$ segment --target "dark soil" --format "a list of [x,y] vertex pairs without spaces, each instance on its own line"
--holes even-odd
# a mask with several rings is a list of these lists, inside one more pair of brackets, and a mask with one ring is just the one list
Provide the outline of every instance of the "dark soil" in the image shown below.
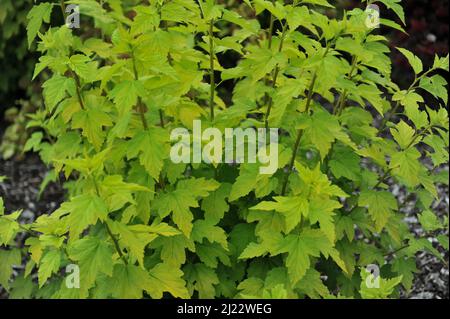
[[45,213],[49,213],[55,210],[63,200],[64,192],[61,186],[55,183],[50,183],[45,189],[39,197],[40,186],[48,171],[44,164],[40,160],[38,155],[29,153],[22,160],[18,161],[11,160],[5,161],[0,158],[0,175],[8,176],[6,180],[0,184],[0,196],[3,197],[6,211],[11,212],[19,209],[23,209],[22,218],[24,218],[24,222],[30,222],[40,215]]

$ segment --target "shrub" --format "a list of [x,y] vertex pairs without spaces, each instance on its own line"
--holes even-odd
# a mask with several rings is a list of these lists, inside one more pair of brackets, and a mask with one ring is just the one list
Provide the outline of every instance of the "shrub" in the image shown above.
[[[438,73],[448,69],[448,57],[436,57],[432,69],[424,70],[421,61],[408,50],[397,48],[408,60],[417,76],[408,88],[400,88],[390,80],[391,68],[387,39],[366,23],[369,14],[362,8],[339,14],[339,19],[329,19],[322,11],[333,6],[325,0],[281,1],[258,0],[217,4],[213,1],[169,0],[130,2],[125,9],[119,1],[70,0],[79,5],[83,19],[88,16],[97,29],[89,34],[56,25],[39,34],[42,22],[49,23],[52,10],[59,5],[42,1],[29,12],[28,33],[30,44],[38,34],[39,61],[34,75],[48,68],[53,74],[43,85],[45,108],[34,115],[32,124],[41,128],[27,143],[27,149],[34,149],[65,183],[69,198],[55,211],[29,224],[18,224],[19,212],[0,216],[0,243],[8,248],[2,254],[0,283],[13,294],[18,289],[24,297],[122,298],[161,297],[291,298],[344,297],[382,298],[398,296],[400,286],[410,290],[416,270],[415,253],[425,249],[442,258],[438,250],[426,239],[449,225],[431,212],[432,202],[438,199],[435,183],[447,183],[448,173],[438,168],[448,161],[447,81]],[[259,174],[260,163],[227,164],[223,163],[173,163],[170,158],[170,131],[181,126],[190,129],[197,118],[204,127],[228,128],[273,127],[280,131],[278,169],[272,174]],[[419,238],[409,231],[398,202],[388,188],[388,180],[396,181],[417,197],[418,217],[427,234]],[[399,1],[381,1],[398,16],[399,22],[380,19],[383,25],[402,30],[404,15]],[[80,266],[80,289],[69,289],[65,272],[71,263]],[[382,269],[378,285],[366,285],[373,278],[364,268],[375,263]],[[10,283],[11,265],[19,264],[23,257],[27,262],[24,273]],[[236,66],[224,68],[220,62],[230,52],[239,58]],[[10,246],[18,232],[30,233],[23,247]],[[422,96],[431,94],[440,100],[440,105],[426,106]],[[261,27],[259,17],[270,14],[269,26]],[[439,244],[448,250],[448,238],[438,235]],[[33,270],[37,268],[37,286],[33,280]]]

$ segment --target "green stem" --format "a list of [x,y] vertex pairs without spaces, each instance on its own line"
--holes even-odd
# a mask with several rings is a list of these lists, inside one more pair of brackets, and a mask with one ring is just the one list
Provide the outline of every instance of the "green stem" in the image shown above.
[[[145,117],[145,106],[141,98],[142,97],[138,97],[138,105],[137,103],[138,110],[144,129],[144,130],[148,131],[148,125],[147,121]],[[138,82],[139,78],[136,66],[134,54],[133,50],[131,50],[131,54],[133,65],[133,71],[135,80]],[[163,129],[164,127],[164,115],[162,110],[160,108],[159,112],[160,120],[160,124]],[[161,172],[161,174],[159,180],[160,186],[165,189],[165,185],[163,177]]]
[[8,218],[8,216],[0,216],[0,218],[1,218],[10,222],[15,222],[17,223],[19,228],[25,232],[26,232],[33,236],[39,236],[39,233],[30,229],[27,228],[18,222],[18,221]]
[[[122,250],[121,250],[117,239],[112,232],[106,220],[103,224],[104,224],[108,234],[113,242],[114,245],[116,250],[120,257],[127,266],[128,263],[124,255],[123,254]],[[96,179],[93,175],[91,175],[92,181],[93,182],[96,193],[97,196],[100,197],[100,193],[98,185]]]
[[395,105],[391,110],[383,119],[380,125],[379,132],[382,132],[386,127],[387,123],[390,119],[393,114],[395,114],[395,113],[400,105],[400,103],[398,100]]
[[[272,37],[274,25],[275,19],[275,18],[271,12],[270,14],[270,18],[268,34],[268,39],[267,37],[268,43],[268,49],[271,49],[272,45],[272,43],[273,35]],[[268,103],[269,99],[268,93],[266,91],[264,98],[263,105],[265,105]],[[269,80],[269,79],[266,75],[265,80],[265,85],[268,86]],[[274,0],[272,0],[272,3],[274,3]]]
[[[396,112],[397,110],[400,106],[400,101],[397,101],[394,107],[386,115],[383,119],[381,124],[380,125],[379,132],[382,132],[386,127],[387,123]],[[407,88],[406,94],[410,93],[413,90],[417,88],[416,85],[420,80],[434,70],[433,67],[418,77],[417,78],[417,74],[413,82],[408,89]]]
[[[138,102],[137,107],[141,120],[143,126],[145,130],[148,130],[148,125],[147,121],[145,117],[145,107],[142,100],[140,96],[138,96]],[[134,78],[137,81],[139,81],[139,77],[136,65],[136,62],[133,49],[131,49],[131,54],[133,70]]]
[[[428,126],[420,132],[416,132],[415,136],[414,136],[410,142],[405,148],[405,150],[409,149],[414,143],[415,141],[432,127],[430,124],[429,126]],[[383,183],[388,175],[395,167],[391,167],[385,172],[383,174],[377,183],[373,188],[374,189],[378,187],[381,183]]]
[[272,37],[274,25],[275,19],[273,15],[274,14],[270,14],[270,21],[268,33],[268,47],[270,50],[272,45],[272,41],[273,35]]
[[379,186],[384,182],[386,178],[393,169],[394,168],[389,168],[388,170],[384,172],[380,179],[378,181],[374,186],[373,189],[375,189]]
[[398,248],[393,251],[387,253],[383,256],[386,257],[391,256],[397,253],[402,250],[407,248],[411,246],[409,244],[405,244],[407,245],[404,245]]
[[[269,125],[268,121],[273,103],[273,101],[272,97],[269,97],[269,99],[267,109],[265,116],[265,121],[264,119],[266,129],[268,129]],[[288,28],[287,27],[287,23],[285,23],[282,28],[282,35],[280,41],[279,47],[278,48],[278,52],[282,52],[283,45],[287,32]],[[274,71],[272,82],[272,88],[275,88],[278,76],[280,69],[278,64],[277,64]]]
[[210,98],[209,102],[210,110],[210,114],[211,122],[215,121],[214,120],[214,104],[215,84],[214,63],[214,47],[213,34],[214,20],[212,19],[210,20],[209,29],[209,37],[210,69]]
[[[385,255],[384,253],[384,257],[388,257],[393,255],[401,251],[402,250],[407,248],[411,246],[409,243],[407,244],[405,244],[394,250],[386,253]],[[432,237],[436,237],[435,231],[428,231],[417,237],[420,238],[418,239]],[[445,264],[448,268],[448,264],[446,261]]]
[[160,125],[163,128],[165,128],[164,119],[164,114],[162,109],[159,109]]
[[[85,106],[82,98],[81,89],[82,91],[81,83],[80,79],[76,73],[69,69],[71,77],[75,80],[76,84],[76,91],[77,97],[81,107],[81,109],[85,109]],[[62,0],[60,2],[60,3],[62,14],[65,22],[67,16],[66,15],[66,9],[65,2]]]
[[[296,157],[300,143],[301,138],[303,134],[303,130],[302,129],[298,129],[298,131],[296,139],[294,146],[293,153],[290,160],[287,173],[286,173],[282,188],[281,195],[284,196],[286,192],[287,188],[288,180],[294,166]],[[314,74],[312,79],[308,90],[308,94],[306,103],[305,112],[308,113],[309,111],[310,105],[312,98],[314,88],[317,77],[317,70]]]
[[[162,29],[166,32],[168,32],[168,21],[166,20],[162,20],[162,7],[160,6],[158,6],[158,11],[160,20],[162,24]],[[165,128],[164,117],[164,113],[163,109],[160,108],[159,110],[160,126],[163,128]],[[170,53],[169,51],[167,57],[169,65],[171,66],[173,65],[172,60],[172,58]]]
[[70,73],[73,79],[75,80],[76,84],[76,91],[77,97],[81,107],[81,109],[85,110],[85,107],[81,92],[82,88],[81,86],[81,82],[77,74],[71,70],[70,69]]
[[[268,34],[268,48],[271,49],[273,37],[274,24],[276,19],[274,15],[271,12],[270,14],[270,18]],[[275,1],[277,0],[272,0],[272,5],[275,5]]]
[[60,5],[62,12],[64,20],[64,23],[66,23],[66,8],[64,0],[60,0]]
[[346,100],[347,94],[347,88],[346,90],[345,88],[339,97],[335,110],[334,114],[336,115],[340,115],[344,106]]
[[[71,77],[75,80],[76,84],[76,91],[77,97],[81,107],[81,109],[85,110],[85,107],[82,96],[81,91],[82,90],[80,78],[78,76],[75,72],[69,69]],[[60,1],[60,5],[64,21],[65,22],[67,16],[66,13],[66,9],[65,2],[62,0]]]
[[112,232],[106,221],[104,224],[107,231],[114,244],[115,249],[124,263],[128,266],[128,262],[125,257],[122,251],[121,250],[117,239]]
[[[344,90],[340,96],[337,106],[334,113],[339,116],[342,112],[344,108],[348,92],[347,89],[344,89]],[[353,56],[352,61],[351,68],[349,72],[349,80],[352,80],[355,75],[353,75],[353,73],[356,67],[357,63],[357,61],[356,56]]]
[[[288,170],[285,176],[285,179],[283,183],[281,195],[283,195],[286,193],[289,177],[291,173],[295,163],[295,159],[297,154],[301,138],[304,130],[300,129],[297,131],[297,135],[292,156],[289,163]],[[317,77],[317,70],[315,70],[308,91],[307,99],[305,108],[305,112],[308,114],[313,94],[315,84]],[[324,53],[322,58],[325,58],[331,48],[332,42],[328,42]]]

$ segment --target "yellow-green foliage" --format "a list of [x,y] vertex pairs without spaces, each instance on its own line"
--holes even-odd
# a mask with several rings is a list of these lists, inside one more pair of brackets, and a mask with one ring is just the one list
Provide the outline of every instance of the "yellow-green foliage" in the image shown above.
[[[29,12],[28,37],[31,44],[36,38],[41,55],[35,74],[49,68],[52,75],[43,85],[44,109],[33,115],[32,125],[43,128],[29,139],[27,149],[35,149],[52,169],[70,179],[67,199],[54,213],[42,215],[33,224],[18,226],[18,213],[0,216],[0,244],[7,248],[0,251],[0,284],[11,292],[27,288],[25,297],[68,297],[159,298],[163,296],[213,298],[271,297],[276,298],[332,297],[381,298],[398,296],[399,286],[410,289],[415,271],[415,253],[421,249],[440,254],[426,238],[416,238],[407,228],[395,197],[385,183],[390,177],[416,195],[421,224],[429,233],[448,226],[446,221],[439,220],[429,208],[437,196],[435,183],[447,183],[445,175],[433,169],[448,161],[447,81],[439,74],[448,70],[448,57],[436,57],[433,68],[425,71],[420,60],[407,50],[401,49],[417,76],[409,88],[401,88],[391,81],[390,49],[384,36],[366,26],[365,1],[359,9],[337,14],[338,19],[329,19],[323,10],[335,10],[331,0],[282,1],[254,0],[242,1],[182,0],[118,1],[73,0],[80,5],[82,24],[94,24],[97,30],[88,34],[59,25],[50,18],[60,15],[60,3],[41,2]],[[171,128],[191,127],[193,119],[202,119],[204,127],[280,127],[279,169],[272,175],[259,175],[258,164],[173,164],[169,157]],[[67,289],[63,270],[68,263],[80,265],[80,289]],[[398,23],[383,19],[380,24],[402,30],[404,14],[399,0],[381,0],[399,19]],[[378,264],[383,272],[379,287],[373,290],[364,285],[368,275],[362,269],[369,264]],[[12,264],[20,263],[21,257],[27,260],[26,272],[10,282]],[[240,59],[235,67],[222,68],[220,60],[229,50]],[[18,232],[30,232],[24,248],[9,247]],[[418,145],[427,145],[422,155],[431,159],[432,170],[420,163]],[[426,107],[423,96],[432,94],[439,102]],[[262,29],[261,17],[269,15],[271,24]],[[37,269],[37,282],[32,282],[32,269]],[[375,114],[384,119],[381,124],[374,121]],[[440,243],[445,246],[448,239],[439,236]]]

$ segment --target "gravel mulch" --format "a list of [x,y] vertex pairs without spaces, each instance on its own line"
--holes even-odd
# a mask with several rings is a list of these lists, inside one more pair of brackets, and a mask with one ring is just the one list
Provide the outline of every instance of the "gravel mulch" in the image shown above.
[[48,213],[54,211],[64,199],[64,191],[61,186],[56,183],[50,183],[45,189],[39,197],[40,186],[48,171],[45,165],[42,163],[37,154],[29,154],[19,161],[10,160],[6,161],[0,159],[0,176],[4,175],[8,178],[2,183],[0,183],[0,195],[3,199],[7,213],[13,211],[20,209],[24,210],[21,216],[24,222],[30,222],[43,213]]
[[[403,294],[402,298],[421,299],[449,299],[449,269],[448,265],[449,257],[449,252],[444,250],[439,246],[436,238],[428,237],[428,240],[432,242],[434,247],[440,251],[446,262],[445,264],[431,253],[425,252],[419,252],[416,257],[416,264],[419,271],[416,275],[412,291],[407,295]],[[414,196],[407,196],[406,190],[393,183],[390,187],[391,192],[398,198],[400,204],[404,203],[402,206],[401,212],[405,214],[405,219],[408,224],[410,229],[417,237],[421,236],[425,233],[420,224],[417,218],[419,211],[415,206],[415,200]],[[445,216],[449,217],[449,190],[447,186],[438,184],[437,188],[439,199],[434,202],[431,207],[432,210],[442,221]],[[442,233],[448,236],[449,230],[448,228]],[[450,168],[447,165],[440,169],[447,170]]]

